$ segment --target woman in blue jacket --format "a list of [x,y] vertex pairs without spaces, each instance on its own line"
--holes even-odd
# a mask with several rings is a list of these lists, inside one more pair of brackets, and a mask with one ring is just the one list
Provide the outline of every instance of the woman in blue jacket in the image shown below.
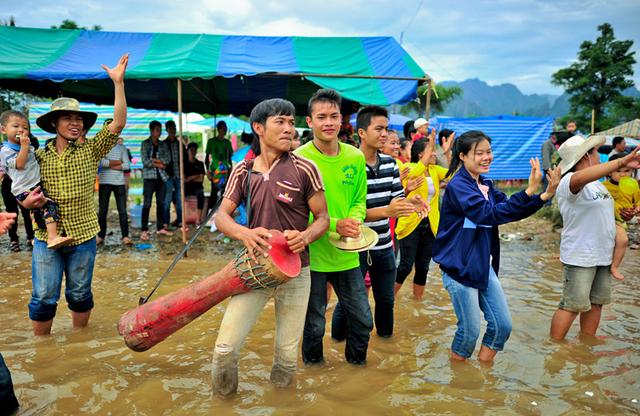
[[482,361],[491,362],[498,351],[502,350],[511,333],[511,320],[505,296],[498,279],[500,252],[498,226],[525,218],[534,213],[553,197],[560,178],[559,170],[553,170],[548,177],[549,185],[543,194],[535,194],[541,183],[542,175],[538,159],[531,159],[531,169],[528,188],[516,193],[509,198],[494,187],[492,181],[483,176],[488,173],[493,157],[490,138],[480,131],[467,131],[454,142],[452,162],[447,176],[453,175],[442,202],[439,230],[433,249],[433,257],[443,272],[443,283],[451,298],[458,321],[451,352],[452,359],[465,360],[472,356],[480,331],[481,312],[488,323],[478,358]]

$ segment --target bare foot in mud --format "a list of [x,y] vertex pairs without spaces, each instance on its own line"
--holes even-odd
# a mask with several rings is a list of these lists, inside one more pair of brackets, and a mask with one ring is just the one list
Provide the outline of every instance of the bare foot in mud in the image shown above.
[[624,275],[620,273],[620,272],[617,267],[611,266],[610,271],[611,271],[611,275],[616,279],[622,281],[620,280],[624,280]]

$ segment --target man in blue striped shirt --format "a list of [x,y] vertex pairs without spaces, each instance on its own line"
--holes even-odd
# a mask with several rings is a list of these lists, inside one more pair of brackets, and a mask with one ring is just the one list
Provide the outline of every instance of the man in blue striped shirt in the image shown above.
[[[429,212],[426,203],[419,198],[406,199],[395,159],[380,152],[388,135],[388,113],[384,108],[376,106],[362,107],[357,116],[357,131],[360,138],[360,149],[366,158],[367,180],[366,216],[364,225],[373,229],[379,236],[379,242],[368,251],[360,253],[360,266],[363,277],[369,272],[375,304],[374,319],[377,335],[388,339],[393,333],[394,284],[396,275],[396,265],[389,222],[389,218],[409,215],[415,212],[425,215]],[[346,331],[346,321],[340,305],[337,304],[332,323],[332,338],[339,340],[345,339]]]

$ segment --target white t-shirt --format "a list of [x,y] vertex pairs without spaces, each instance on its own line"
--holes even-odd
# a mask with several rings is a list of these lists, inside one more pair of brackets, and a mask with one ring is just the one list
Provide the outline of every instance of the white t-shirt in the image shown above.
[[427,172],[426,174],[426,178],[428,189],[428,200],[430,201],[435,195],[435,188],[433,180],[428,174]]
[[602,183],[596,181],[589,183],[577,194],[572,194],[569,187],[571,176],[575,173],[568,173],[560,181],[557,192],[558,205],[563,219],[563,230],[561,235],[560,252],[560,260],[565,264],[583,267],[606,266],[611,265],[615,239],[616,229],[614,213],[614,200]]

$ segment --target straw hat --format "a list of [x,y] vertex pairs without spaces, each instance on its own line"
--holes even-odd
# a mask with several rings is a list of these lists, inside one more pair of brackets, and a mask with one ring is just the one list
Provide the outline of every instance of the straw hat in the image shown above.
[[56,129],[53,123],[61,112],[71,112],[79,114],[83,121],[83,129],[88,130],[95,124],[97,117],[97,113],[85,111],[81,111],[79,102],[73,98],[61,97],[52,102],[50,111],[37,118],[36,122],[39,127],[43,130],[50,133],[56,133]]
[[377,233],[369,227],[361,226],[360,229],[360,234],[359,238],[342,237],[337,233],[329,233],[329,242],[337,248],[344,251],[359,252],[367,250],[377,244],[379,237]]
[[414,127],[416,130],[424,125],[426,125],[430,123],[424,118],[419,118],[414,121]]
[[577,135],[566,140],[558,149],[558,153],[561,159],[558,166],[561,168],[561,174],[564,174],[580,161],[580,159],[594,147],[605,143],[605,136],[591,136],[587,139]]

